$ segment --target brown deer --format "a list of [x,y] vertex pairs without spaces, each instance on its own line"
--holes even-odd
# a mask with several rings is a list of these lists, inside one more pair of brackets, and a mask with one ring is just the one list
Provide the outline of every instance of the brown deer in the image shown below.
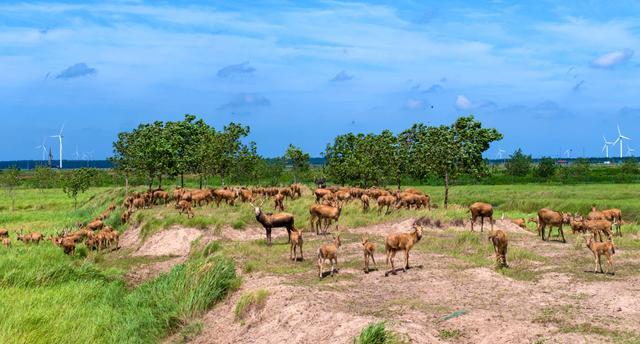
[[382,195],[384,196],[379,196],[377,199],[378,209],[378,213],[380,214],[383,208],[386,207],[385,215],[389,214],[389,208],[395,204],[396,202],[396,197],[391,195]]
[[363,251],[364,257],[364,269],[365,273],[369,273],[370,269],[369,268],[369,259],[370,257],[373,262],[374,265],[377,269],[377,264],[376,264],[374,256],[375,250],[375,245],[371,242],[365,237],[363,237],[362,240]]
[[620,229],[622,221],[621,214],[621,210],[615,208],[598,211],[594,203],[590,212],[587,217],[588,220],[607,220],[611,222],[615,225],[616,229],[616,236],[623,236]]
[[396,233],[388,235],[385,239],[386,257],[387,267],[391,262],[391,271],[385,273],[385,277],[390,272],[395,275],[396,273],[394,263],[395,255],[397,251],[403,250],[405,254],[405,263],[403,267],[404,273],[409,267],[409,252],[414,245],[419,242],[422,236],[422,227],[414,224],[413,229],[410,233]]
[[488,236],[489,241],[493,244],[494,249],[497,262],[498,267],[508,267],[506,255],[507,255],[508,239],[506,233],[502,230],[499,229],[494,232]]
[[288,213],[266,214],[261,210],[260,206],[251,205],[255,207],[254,208],[256,219],[258,222],[262,224],[266,231],[267,243],[270,247],[272,245],[272,241],[271,234],[273,228],[286,228],[288,235],[288,243],[292,242],[291,241],[291,232],[294,228],[294,217],[292,214]]
[[[571,214],[558,212],[547,208],[544,208],[538,211],[538,231],[541,236],[543,241],[548,240],[551,234],[552,228],[557,225],[560,234],[562,238],[562,242],[566,242],[562,228],[564,224],[570,224]],[[545,240],[545,229],[548,224],[549,228],[549,232]]]
[[330,205],[318,204],[313,204],[310,208],[310,221],[311,229],[316,229],[316,234],[319,234],[319,230],[322,225],[322,235],[326,235],[327,230],[331,223],[331,221],[336,221],[336,231],[338,231],[338,222],[341,214],[342,208],[342,203],[338,203],[335,207]]
[[325,260],[329,260],[331,264],[331,276],[333,276],[335,270],[337,265],[337,251],[341,244],[340,238],[340,234],[333,237],[333,243],[329,244],[324,244],[319,248],[317,252],[318,262],[317,262],[319,273],[319,278],[322,279],[323,275],[323,267]]
[[481,220],[481,233],[483,231],[484,218],[488,218],[491,225],[491,230],[493,230],[493,209],[491,204],[481,202],[477,202],[472,204],[469,208],[471,215],[471,231],[474,231],[474,224],[478,216]]
[[303,261],[304,259],[302,250],[303,242],[302,231],[294,228],[291,232],[290,254],[289,259],[296,261],[297,261],[297,253],[296,249],[297,247],[300,253],[300,260]]
[[593,253],[595,262],[594,273],[597,273],[599,268],[599,270],[602,274],[603,272],[600,256],[605,255],[607,260],[607,273],[615,274],[615,272],[609,269],[613,270],[613,256],[615,253],[615,247],[612,241],[610,241],[599,243],[594,240],[593,236],[589,235],[586,240],[587,242],[587,246],[591,251]]
[[284,201],[285,197],[282,193],[278,193],[274,198],[274,207],[276,211],[283,211],[285,210]]
[[360,199],[362,203],[362,208],[363,212],[368,212],[368,211],[370,207],[370,199],[368,195],[364,194],[362,194],[360,198]]
[[181,215],[185,213],[187,214],[187,218],[196,216],[195,215],[191,206],[191,202],[184,200],[180,200],[176,206],[176,208],[180,210],[179,211],[180,215]]

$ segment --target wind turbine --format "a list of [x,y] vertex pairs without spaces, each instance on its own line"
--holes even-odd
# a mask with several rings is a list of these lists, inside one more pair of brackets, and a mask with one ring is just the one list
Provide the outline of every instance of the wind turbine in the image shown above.
[[502,159],[503,157],[503,153],[507,152],[506,151],[502,149],[498,149],[498,152],[496,156],[498,159]]
[[78,146],[76,146],[76,153],[75,151],[76,160],[80,160],[80,155],[78,150]]
[[43,138],[42,144],[35,147],[34,149],[41,149],[42,151],[42,161],[45,161],[46,149],[45,144],[46,138]]
[[613,142],[609,142],[603,135],[604,145],[601,151],[605,152],[606,158],[609,158],[609,148],[608,150],[609,145],[613,145],[615,143]]
[[623,140],[631,140],[631,138],[625,136],[621,133],[619,125],[617,127],[618,132],[618,136],[616,140],[614,141],[612,145],[614,145],[618,143],[619,141],[620,145],[620,158],[623,158]]
[[628,144],[627,147],[627,156],[633,156],[633,154],[632,154],[635,150],[636,149],[632,149]]
[[571,157],[571,155],[572,149],[568,149],[564,152],[566,156],[569,160]]
[[63,131],[65,124],[63,124],[58,135],[55,135],[51,136],[51,137],[60,139],[59,140],[59,168],[62,169],[63,151]]

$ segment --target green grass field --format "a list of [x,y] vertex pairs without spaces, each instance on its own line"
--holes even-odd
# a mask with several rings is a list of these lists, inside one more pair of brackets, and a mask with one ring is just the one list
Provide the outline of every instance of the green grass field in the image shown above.
[[[0,315],[0,343],[114,343],[153,343],[186,325],[237,286],[239,281],[234,271],[237,263],[242,269],[291,274],[313,269],[312,262],[297,264],[290,262],[276,263],[288,250],[288,246],[276,245],[268,253],[263,240],[248,242],[216,242],[197,254],[193,254],[187,263],[176,266],[168,273],[132,289],[126,287],[125,274],[129,265],[126,257],[104,264],[105,254],[90,253],[86,259],[79,256],[67,256],[58,248],[45,241],[38,246],[27,246],[15,240],[15,230],[40,231],[47,236],[89,220],[113,202],[119,204],[123,195],[123,189],[93,188],[79,198],[79,209],[73,210],[73,202],[58,189],[44,190],[18,189],[15,210],[11,210],[11,199],[0,197],[0,227],[9,229],[12,233],[13,245],[10,249],[0,248]],[[433,211],[395,211],[388,215],[378,214],[375,205],[370,213],[361,213],[359,201],[346,205],[339,226],[356,227],[424,214],[440,220],[467,219],[466,205],[476,201],[490,202],[495,206],[497,219],[504,213],[507,217],[528,217],[541,207],[586,214],[594,202],[601,208],[616,207],[622,209],[624,221],[635,222],[640,215],[640,200],[636,197],[640,188],[636,185],[613,184],[557,186],[553,185],[455,186],[451,188],[450,200],[453,204],[446,210],[442,208],[443,189],[439,187],[417,187],[428,193],[440,207]],[[257,225],[250,204],[234,207],[224,205],[219,208],[212,206],[195,208],[196,218],[190,219],[179,215],[172,205],[156,207],[135,213],[133,222],[141,225],[143,237],[147,237],[159,230],[175,224],[215,230],[227,225],[240,229]],[[471,265],[486,264],[492,251],[488,243],[478,243],[462,233],[436,240],[432,245],[418,248],[462,258]],[[303,199],[286,202],[287,210],[295,215],[298,228],[308,228],[308,207],[314,200],[307,194]],[[512,251],[515,260],[533,261],[542,259],[525,250],[516,250]],[[516,279],[531,279],[526,271],[514,269],[504,273]],[[640,248],[636,240],[624,238],[615,243],[626,247]],[[120,208],[106,222],[123,231],[119,223]],[[622,228],[625,234],[639,231],[635,224],[628,223]],[[263,205],[267,211],[274,210],[271,202]],[[359,267],[359,262],[346,262],[347,266]],[[477,253],[467,254],[471,248]]]

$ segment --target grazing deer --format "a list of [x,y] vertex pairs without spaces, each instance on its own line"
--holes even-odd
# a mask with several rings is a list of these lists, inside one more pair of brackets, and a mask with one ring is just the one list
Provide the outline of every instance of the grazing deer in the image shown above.
[[371,242],[365,237],[362,238],[362,242],[364,257],[364,269],[365,273],[369,273],[370,269],[369,268],[369,259],[370,257],[373,262],[374,265],[377,269],[377,264],[376,264],[374,256],[375,250],[375,245]]
[[322,279],[323,275],[323,268],[324,262],[328,259],[331,263],[331,276],[333,276],[335,269],[337,265],[337,251],[341,244],[340,238],[340,234],[333,237],[333,243],[329,244],[324,244],[317,250],[318,262],[319,278]]
[[469,208],[471,215],[471,231],[474,231],[474,223],[479,216],[481,220],[481,232],[483,232],[484,218],[488,218],[491,225],[491,230],[493,230],[493,209],[491,204],[481,202],[477,202],[472,204]]
[[274,198],[274,206],[276,211],[283,211],[285,210],[284,201],[285,197],[284,194],[280,193],[278,193]]
[[506,255],[507,255],[508,239],[506,233],[499,229],[489,235],[488,239],[493,245],[498,266],[501,267],[508,267]]

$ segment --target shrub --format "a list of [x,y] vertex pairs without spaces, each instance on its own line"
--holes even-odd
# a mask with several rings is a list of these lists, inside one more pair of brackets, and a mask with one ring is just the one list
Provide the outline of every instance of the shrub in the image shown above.
[[386,329],[384,322],[377,322],[379,323],[374,323],[367,326],[362,330],[359,336],[355,338],[354,343],[359,344],[387,344],[398,343],[400,342],[396,334],[391,331]]

